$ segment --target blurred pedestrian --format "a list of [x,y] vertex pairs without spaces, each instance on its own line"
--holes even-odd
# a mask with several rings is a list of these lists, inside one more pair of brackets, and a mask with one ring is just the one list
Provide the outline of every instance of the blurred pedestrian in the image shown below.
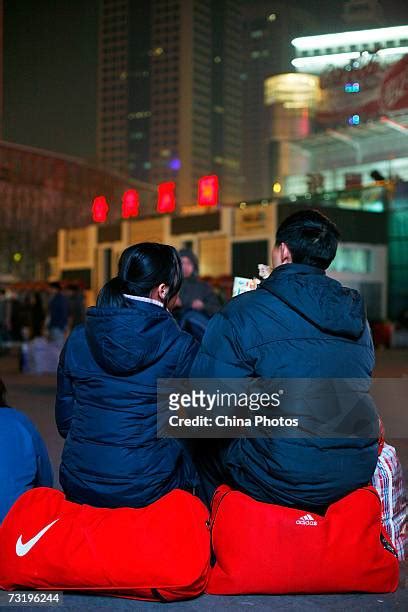
[[38,337],[42,335],[44,331],[45,311],[42,297],[40,292],[36,291],[31,297],[31,315],[32,333],[32,337]]
[[29,340],[32,334],[32,297],[30,293],[22,293],[20,300],[20,319],[21,331],[22,339],[25,341]]
[[21,299],[18,293],[14,291],[10,291],[8,298],[8,322],[10,337],[13,342],[20,342],[23,340],[22,329],[22,306]]
[[49,284],[51,295],[48,305],[48,311],[47,326],[51,340],[55,342],[62,347],[68,327],[69,315],[69,305],[67,297],[63,293],[61,285],[59,282],[53,282]]
[[78,325],[84,323],[85,317],[85,303],[83,294],[79,286],[74,284],[68,286],[69,315],[69,329],[71,330]]
[[7,339],[7,310],[6,293],[4,288],[0,287],[0,351],[2,346]]
[[179,321],[181,327],[193,335],[196,339],[201,340],[211,316],[220,310],[221,306],[218,296],[209,284],[199,278],[199,262],[197,256],[189,249],[182,249],[179,253],[181,259],[183,272],[183,280],[177,304],[178,309],[176,315]]
[[31,421],[22,413],[8,406],[6,400],[6,387],[0,378],[0,483],[1,488],[0,501],[0,523],[2,522],[6,514],[18,497],[31,488],[42,486],[53,487],[53,474],[47,450],[43,440]]

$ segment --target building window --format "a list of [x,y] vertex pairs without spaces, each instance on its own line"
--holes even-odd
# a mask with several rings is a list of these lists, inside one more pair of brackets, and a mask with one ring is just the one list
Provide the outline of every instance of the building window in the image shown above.
[[338,272],[345,272],[357,274],[367,274],[372,272],[372,251],[365,248],[356,248],[339,246],[336,256],[330,267],[330,270]]

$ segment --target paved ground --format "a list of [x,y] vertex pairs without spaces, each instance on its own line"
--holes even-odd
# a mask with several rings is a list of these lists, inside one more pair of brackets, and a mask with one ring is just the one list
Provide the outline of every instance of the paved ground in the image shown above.
[[[244,610],[250,608],[258,610],[326,610],[331,611],[408,610],[408,579],[406,570],[402,567],[402,575],[399,589],[395,594],[385,595],[365,595],[361,594],[345,595],[298,596],[218,597],[203,596],[196,600],[167,605],[167,607],[192,612],[202,612],[206,610]],[[23,376],[17,373],[17,362],[15,358],[0,358],[0,373],[9,390],[9,403],[27,413],[36,424],[46,441],[56,474],[58,473],[58,467],[62,444],[55,428],[53,416],[53,406],[55,390],[55,378],[50,376],[44,377]],[[103,609],[122,610],[126,609],[139,611],[159,609],[163,604],[123,600],[97,596],[65,595],[63,606],[58,607],[59,610]],[[408,351],[395,350],[378,352],[376,375],[383,377],[408,377]],[[389,441],[397,447],[407,475],[408,471],[408,432],[401,432],[401,438]]]

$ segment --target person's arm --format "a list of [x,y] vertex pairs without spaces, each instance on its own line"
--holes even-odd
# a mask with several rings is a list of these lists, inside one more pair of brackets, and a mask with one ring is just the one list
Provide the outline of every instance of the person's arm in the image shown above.
[[66,438],[68,434],[71,422],[74,405],[73,385],[69,374],[66,369],[65,364],[66,352],[68,341],[62,350],[57,371],[57,390],[55,408],[55,415],[57,427],[59,432],[62,437]]
[[21,413],[16,413],[18,419],[24,426],[31,438],[36,459],[37,469],[35,484],[35,486],[53,487],[53,472],[46,446],[39,432],[30,419]]
[[178,361],[178,365],[175,377],[180,378],[188,378],[195,358],[199,349],[199,344],[191,335],[189,339],[186,343],[184,349],[181,353]]
[[229,319],[227,319],[223,313],[218,313],[210,320],[202,341],[201,345],[190,372],[190,378],[237,378],[250,377],[254,375],[254,370],[249,358],[245,354],[242,348],[237,331]]

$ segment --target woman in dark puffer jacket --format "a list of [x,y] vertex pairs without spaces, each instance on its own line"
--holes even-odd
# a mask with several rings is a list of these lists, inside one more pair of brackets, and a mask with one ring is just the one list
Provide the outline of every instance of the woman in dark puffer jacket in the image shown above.
[[187,377],[198,347],[192,337],[181,330],[171,314],[182,280],[181,263],[176,250],[171,246],[154,243],[142,243],[127,248],[120,257],[118,276],[107,283],[99,294],[96,307],[89,308],[85,324],[77,326],[68,338],[60,359],[56,405],[56,420],[60,434],[66,439],[60,471],[60,484],[70,500],[102,507],[144,507],[175,488],[193,491],[197,484],[197,476],[189,454],[181,441],[168,438],[158,439],[156,431],[157,394],[156,384],[158,378]]

